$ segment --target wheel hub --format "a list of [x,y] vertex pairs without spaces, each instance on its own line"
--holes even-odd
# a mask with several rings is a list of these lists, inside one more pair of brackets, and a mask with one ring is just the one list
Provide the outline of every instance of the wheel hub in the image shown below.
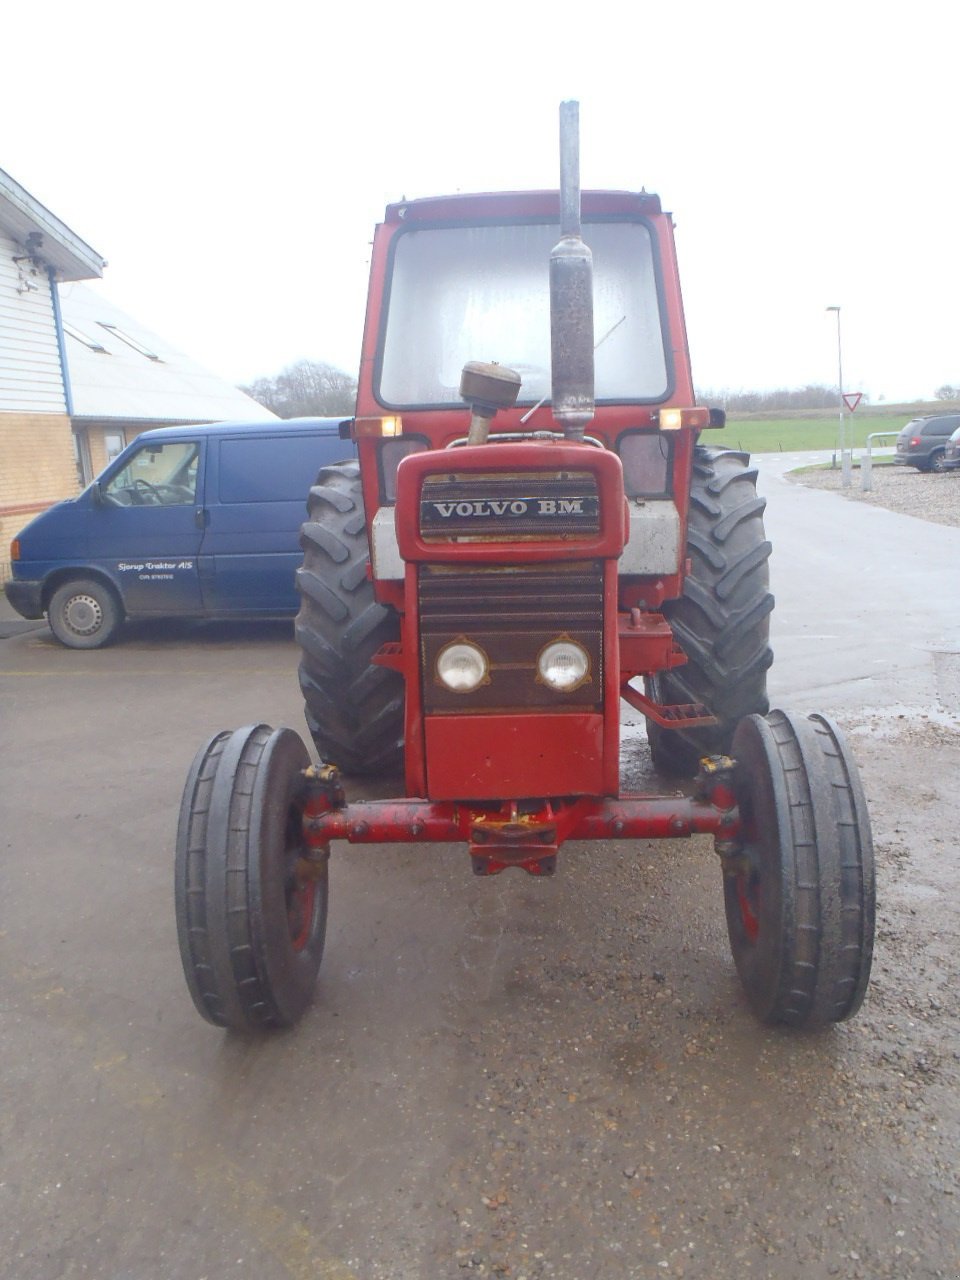
[[735,884],[742,925],[745,937],[748,943],[755,945],[759,939],[760,929],[759,904],[759,884],[753,882],[746,874],[742,874],[737,877]]
[[302,951],[309,941],[312,929],[316,888],[316,881],[294,879],[288,884],[286,898],[288,928],[294,952]]
[[90,595],[77,595],[70,600],[63,611],[63,618],[66,625],[71,631],[78,635],[83,636],[91,635],[102,625],[103,617],[103,611],[98,601]]

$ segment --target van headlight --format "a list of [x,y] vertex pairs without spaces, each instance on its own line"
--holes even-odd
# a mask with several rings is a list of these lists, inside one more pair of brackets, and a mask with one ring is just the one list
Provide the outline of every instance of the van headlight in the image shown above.
[[545,646],[539,653],[537,661],[537,680],[557,692],[572,692],[590,679],[590,658],[583,646],[568,638],[562,637]]
[[458,640],[443,646],[436,659],[436,676],[439,682],[452,692],[463,693],[472,692],[489,681],[489,662],[483,650],[474,643],[464,640]]

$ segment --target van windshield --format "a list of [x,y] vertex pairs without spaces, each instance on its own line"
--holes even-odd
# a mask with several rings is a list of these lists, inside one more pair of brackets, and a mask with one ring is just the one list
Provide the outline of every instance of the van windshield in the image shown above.
[[[462,366],[469,360],[495,361],[518,371],[523,381],[519,401],[532,403],[550,395],[550,338],[549,255],[559,236],[557,225],[523,224],[410,229],[396,238],[386,315],[382,332],[379,400],[389,407],[462,407],[459,385]],[[665,399],[669,383],[650,231],[641,222],[586,223],[583,234],[593,253],[597,401],[648,402]]]
[[197,442],[181,441],[160,444],[154,443],[146,444],[130,456],[123,468],[103,486],[103,495],[109,501],[120,506],[152,505],[175,505],[195,502],[199,451]]

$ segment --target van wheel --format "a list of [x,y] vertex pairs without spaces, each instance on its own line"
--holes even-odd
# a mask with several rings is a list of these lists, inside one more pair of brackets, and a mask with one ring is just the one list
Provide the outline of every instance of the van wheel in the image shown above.
[[939,450],[932,455],[930,461],[930,470],[937,473],[944,473],[947,469],[944,464],[944,450]]
[[77,579],[64,583],[53,592],[47,608],[48,622],[55,637],[66,646],[77,649],[94,649],[108,644],[115,636],[123,620],[122,608],[112,589],[97,580]]
[[404,693],[402,677],[395,671],[372,664],[372,658],[385,643],[399,641],[399,619],[396,613],[378,603],[367,575],[368,547],[358,464],[351,460],[322,468],[308,498],[308,518],[300,534],[305,559],[296,576],[301,600],[295,631],[301,648],[299,675],[307,724],[321,759],[336,764],[344,774],[374,776],[398,773],[402,758]]

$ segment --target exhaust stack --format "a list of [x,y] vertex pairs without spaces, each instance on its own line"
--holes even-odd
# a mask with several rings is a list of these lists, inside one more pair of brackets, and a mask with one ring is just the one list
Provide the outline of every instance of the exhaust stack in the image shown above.
[[560,104],[560,188],[561,238],[550,254],[550,273],[552,377],[552,412],[567,439],[582,440],[585,428],[595,413],[592,252],[582,239],[581,226],[579,157],[579,104],[572,100]]

